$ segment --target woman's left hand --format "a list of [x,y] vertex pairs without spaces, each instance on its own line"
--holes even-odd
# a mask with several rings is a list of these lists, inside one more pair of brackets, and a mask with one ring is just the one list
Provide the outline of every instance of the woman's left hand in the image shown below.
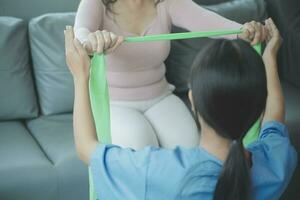
[[242,39],[251,43],[251,45],[255,45],[259,43],[264,42],[266,39],[267,34],[267,30],[264,25],[258,22],[253,21],[251,22],[245,23],[243,27],[243,33],[239,34],[238,37],[238,38]]

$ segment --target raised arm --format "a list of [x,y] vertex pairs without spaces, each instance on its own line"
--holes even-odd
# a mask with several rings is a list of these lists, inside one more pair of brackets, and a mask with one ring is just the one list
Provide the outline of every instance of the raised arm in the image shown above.
[[[113,52],[123,41],[123,37],[114,35],[115,34],[102,29],[102,25],[103,15],[105,11],[104,7],[101,0],[82,0],[79,5],[78,10],[76,15],[74,28],[75,36],[80,42],[91,56],[94,52],[101,53],[103,49],[107,53]],[[112,41],[116,42],[112,45],[108,46],[104,43],[109,43]],[[102,40],[106,38],[110,40],[108,41]],[[115,37],[118,37],[116,41]]]
[[74,40],[74,33],[72,27],[67,27],[65,31],[65,35],[66,57],[67,64],[73,76],[75,92],[74,106],[73,115],[73,124],[75,145],[79,158],[86,163],[89,163],[89,158],[91,153],[95,150],[97,143],[96,130],[91,108],[89,94],[89,74],[90,60],[86,52],[77,39]]
[[[74,136],[76,149],[80,159],[89,165],[91,153],[95,150],[98,143],[96,135],[96,130],[94,120],[91,109],[89,94],[89,83],[90,63],[90,59],[87,52],[83,47],[78,40],[74,38],[74,34],[72,26],[68,26],[64,32],[65,34],[66,60],[74,80],[75,96],[74,102],[73,119]],[[102,45],[98,52],[102,53],[105,49],[104,46],[108,49],[113,48],[117,41],[118,41],[118,37],[115,36],[108,39],[109,35],[110,34],[102,36],[99,41]]]
[[103,10],[101,2],[100,1],[102,0],[81,0],[76,15],[74,27],[75,35],[76,38],[82,43],[86,42],[88,39],[88,35],[93,32],[98,31],[102,24],[102,16]]
[[285,119],[285,113],[284,98],[279,78],[278,74],[277,57],[278,51],[280,47],[282,40],[278,30],[271,18],[266,21],[266,26],[268,31],[267,40],[267,45],[265,51],[263,55],[263,59],[265,64],[267,78],[267,82],[268,94],[266,108],[265,113],[263,118],[263,122],[272,121],[276,121],[284,123]]
[[[250,42],[254,45],[265,40],[265,36],[263,27],[260,23],[253,21],[242,25],[236,22],[232,21],[202,7],[191,0],[169,0],[167,8],[169,14],[172,22],[176,26],[181,27],[186,29],[190,31],[207,31],[223,29],[236,29],[243,28],[243,34],[237,36],[242,39]],[[230,36],[225,37],[231,39],[236,39],[237,37],[235,34]]]

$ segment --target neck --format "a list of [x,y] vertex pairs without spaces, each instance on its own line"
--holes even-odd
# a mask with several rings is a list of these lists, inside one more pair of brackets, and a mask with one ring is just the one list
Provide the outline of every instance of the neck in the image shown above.
[[232,141],[229,140],[218,135],[214,130],[204,123],[200,123],[201,125],[201,135],[200,146],[210,153],[217,157],[219,159],[223,161],[225,161],[229,152],[231,143]]

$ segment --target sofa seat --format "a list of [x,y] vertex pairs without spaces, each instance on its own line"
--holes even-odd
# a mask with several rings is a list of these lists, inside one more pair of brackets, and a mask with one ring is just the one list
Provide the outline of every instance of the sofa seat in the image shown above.
[[59,198],[54,198],[57,199],[64,200],[68,199],[77,200],[83,200],[87,199],[88,195],[88,170],[86,166],[78,159],[75,149],[73,137],[72,118],[72,114],[66,114],[62,115],[42,116],[36,119],[25,122],[28,128],[53,166],[57,174],[58,180],[59,194]]
[[0,178],[0,189],[1,199],[6,200],[18,200],[22,199],[39,200],[52,200],[57,199],[58,190],[57,183],[57,173],[52,164],[47,158],[44,153],[40,148],[38,144],[23,124],[23,123],[16,121],[0,122],[0,125]]

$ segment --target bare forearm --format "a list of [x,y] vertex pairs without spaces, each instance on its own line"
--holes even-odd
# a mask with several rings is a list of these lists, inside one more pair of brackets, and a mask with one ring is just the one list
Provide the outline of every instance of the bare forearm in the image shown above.
[[268,94],[266,108],[264,118],[263,120],[264,122],[273,120],[278,121],[284,123],[285,119],[285,113],[284,98],[278,74],[277,63],[275,56],[274,58],[268,59],[264,59],[265,64],[266,68],[267,82]]
[[97,141],[95,125],[91,109],[89,94],[89,90],[88,81],[75,81],[75,90],[74,111],[73,122],[75,143],[78,154],[81,160],[88,164],[91,153],[94,151],[98,142]]

